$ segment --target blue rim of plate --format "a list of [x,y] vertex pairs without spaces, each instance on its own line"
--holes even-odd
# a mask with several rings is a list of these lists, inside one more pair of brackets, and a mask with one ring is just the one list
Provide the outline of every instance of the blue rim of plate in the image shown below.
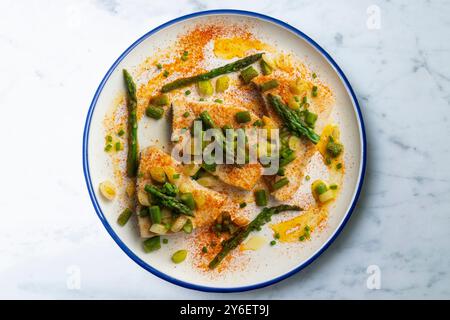
[[[87,114],[83,137],[82,156],[83,154],[83,170],[89,194],[95,210],[102,223],[112,238],[127,255],[140,266],[158,277],[172,283],[189,289],[193,289],[208,292],[241,292],[266,287],[281,281],[291,276],[305,268],[321,255],[334,241],[340,233],[346,224],[355,208],[360,195],[363,184],[366,169],[367,155],[367,147],[365,127],[359,104],[355,94],[347,78],[339,66],[323,48],[303,32],[288,24],[275,18],[255,12],[231,9],[220,9],[197,12],[185,15],[169,21],[157,27],[143,35],[124,51],[109,69],[96,91]],[[98,99],[103,88],[112,73],[118,65],[134,48],[151,35],[173,24],[195,17],[213,15],[222,15],[224,14],[241,15],[256,18],[270,22],[289,30],[306,41],[322,54],[339,75],[351,97],[357,114],[361,131],[362,149],[362,164],[357,189],[351,205],[344,218],[341,223],[332,236],[315,254],[295,268],[282,275],[267,281],[252,285],[237,287],[211,287],[198,285],[183,281],[167,275],[154,268],[138,257],[134,252],[130,250],[114,231],[109,224],[100,207],[93,188],[89,170],[88,151],[88,140],[92,116]]]

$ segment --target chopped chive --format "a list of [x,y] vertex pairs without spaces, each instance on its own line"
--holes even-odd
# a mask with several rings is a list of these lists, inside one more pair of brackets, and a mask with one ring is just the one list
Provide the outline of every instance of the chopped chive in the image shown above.
[[111,135],[107,135],[106,137],[106,141],[108,142],[112,142],[113,139]]
[[309,232],[310,230],[310,228],[307,224],[304,229],[306,231],[304,232]]
[[112,145],[111,144],[107,144],[104,149],[106,152],[110,151],[112,149]]
[[241,202],[239,205],[240,208],[243,208],[247,206],[247,203],[245,202]]
[[251,116],[249,112],[247,111],[240,111],[242,112],[238,112],[235,114],[235,118],[238,123],[246,123],[250,121],[251,120]]
[[318,88],[317,86],[313,86],[312,89],[312,95],[313,97],[317,97],[318,92]]
[[183,117],[187,118],[188,116],[189,118],[190,113],[189,112],[185,112],[184,114],[183,112]]
[[118,133],[118,136],[123,136],[125,133],[126,132],[122,129],[120,129]]
[[205,99],[204,98],[200,98],[199,101],[205,101]]
[[162,68],[162,64],[161,63],[157,63],[156,65],[157,69],[161,70]]
[[172,178],[173,176],[173,179],[179,179],[180,178],[180,174],[178,172],[177,174],[173,174]]
[[274,234],[274,238],[277,239],[281,238],[280,237],[280,235],[278,232]]
[[115,149],[116,151],[120,151],[121,149],[121,143],[120,142],[116,142],[115,145]]
[[294,96],[294,100],[297,102],[300,102],[300,100],[298,96]]
[[300,242],[301,241],[304,241],[305,240],[305,236],[303,235],[299,237]]
[[317,78],[317,77],[316,73],[313,73],[312,76],[313,79]]
[[164,70],[163,75],[164,77],[168,77],[169,73],[167,70]]
[[276,243],[275,239],[274,241],[273,239],[270,243],[271,246],[274,246]]
[[305,95],[302,99],[302,104],[306,104],[307,102],[307,98]]
[[306,175],[305,178],[306,181],[309,181],[310,180],[310,176],[308,175]]
[[338,185],[336,184],[332,184],[331,186],[330,184],[330,189],[333,190],[337,190],[338,189]]
[[342,163],[338,163],[336,166],[336,170],[337,168],[338,170],[342,168]]
[[223,100],[219,99],[215,99],[214,102],[219,103],[223,103]]
[[166,238],[165,238],[161,241],[165,244],[166,244],[170,241]]
[[127,223],[133,212],[131,209],[127,208],[123,210],[123,211],[119,216],[117,220],[117,222],[120,226],[124,226]]
[[277,190],[288,184],[289,184],[289,180],[287,178],[283,178],[277,181],[272,185],[272,189],[275,190]]
[[202,251],[203,253],[207,253],[208,251],[207,247],[205,246],[203,246]]

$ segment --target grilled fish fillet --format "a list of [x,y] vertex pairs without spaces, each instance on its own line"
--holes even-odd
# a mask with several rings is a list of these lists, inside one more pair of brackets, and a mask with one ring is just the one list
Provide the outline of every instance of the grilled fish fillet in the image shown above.
[[[311,158],[317,150],[315,145],[307,139],[302,139],[302,146],[296,151],[296,159],[285,166],[285,177],[289,180],[289,184],[271,193],[278,201],[286,201],[292,198],[302,184],[306,166],[307,166]],[[315,125],[315,130],[319,135],[328,122],[332,109],[334,101],[331,91],[325,86],[317,84],[319,96],[311,99],[310,90],[306,92],[310,106],[309,110],[318,115],[318,119]],[[279,87],[260,94],[266,109],[267,114],[280,128],[283,124],[281,120],[267,101],[267,93],[279,95],[286,104],[293,96],[289,89],[289,84],[292,79],[278,78]],[[269,76],[259,76],[252,81],[257,86],[273,78]],[[275,180],[276,176],[267,176],[266,181],[271,185]],[[307,81],[307,86],[312,87],[313,83]]]
[[[251,121],[245,124],[237,123],[235,117],[236,113],[242,111],[249,111],[246,108],[216,103],[187,101],[175,101],[172,103],[173,117],[172,130],[173,128],[172,140],[180,135],[181,130],[191,127],[193,122],[199,115],[202,111],[207,111],[217,126],[222,127],[226,125],[230,125],[234,128],[252,128],[254,122],[259,119],[254,113],[250,111]],[[251,190],[260,178],[262,174],[262,166],[258,163],[253,163],[240,166],[230,165],[217,165],[215,172],[210,172],[226,184],[246,190]]]
[[[149,147],[141,152],[140,156],[139,173],[137,181],[137,192],[145,192],[144,188],[146,184],[152,184],[150,172],[151,168],[156,167],[161,167],[165,168],[170,167],[174,169],[174,173],[180,173],[180,178],[176,180],[175,184],[179,186],[183,185],[184,188],[188,188],[193,195],[195,200],[199,197],[203,197],[204,201],[204,205],[197,207],[193,214],[196,216],[191,219],[195,228],[211,225],[221,212],[228,212],[233,209],[226,197],[222,194],[204,187],[199,184],[194,180],[183,174],[183,166],[177,162],[168,154],[156,147]],[[141,237],[147,238],[155,235],[149,231],[151,224],[149,217],[140,217],[138,214],[138,224]],[[138,204],[138,213],[140,208]]]

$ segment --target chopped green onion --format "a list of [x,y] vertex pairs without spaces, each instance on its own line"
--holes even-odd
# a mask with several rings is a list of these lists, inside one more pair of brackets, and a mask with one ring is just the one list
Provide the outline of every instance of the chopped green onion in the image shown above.
[[312,95],[313,97],[317,97],[318,93],[318,88],[317,86],[313,86],[312,89]]
[[151,118],[156,119],[161,119],[164,113],[164,109],[160,107],[156,107],[150,106],[146,108],[146,115]]
[[214,102],[219,103],[223,103],[223,100],[219,99],[215,99]]
[[196,209],[194,208],[196,207],[194,198],[192,193],[185,193],[180,196],[180,200],[188,207],[192,210]]
[[198,99],[200,100],[198,101],[202,101],[202,102],[206,100],[202,97]]
[[161,241],[165,244],[166,244],[170,241],[166,238],[165,238]]
[[280,237],[280,235],[278,232],[274,234],[274,238],[277,239],[281,238]]
[[191,94],[191,91],[190,90],[186,90],[185,93],[186,97],[187,96]]
[[120,226],[124,226],[127,223],[133,212],[131,209],[127,208],[123,210],[123,211],[119,216],[117,220],[117,222]]
[[112,142],[113,139],[111,135],[107,135],[106,137],[106,141],[108,142]]
[[275,239],[274,241],[273,239],[270,243],[271,246],[274,246],[276,243]]
[[303,235],[299,237],[300,242],[301,241],[304,241],[305,240],[305,236]]
[[177,250],[172,256],[172,261],[177,264],[183,262],[185,259],[187,255],[187,250]]
[[165,70],[164,69],[163,75],[164,77],[168,77],[169,73],[169,71]]
[[308,175],[306,175],[305,180],[308,181],[310,180],[310,176]]
[[121,149],[121,143],[120,142],[116,142],[115,145],[115,149],[116,151],[120,151]]
[[156,236],[146,240],[143,242],[144,250],[147,253],[154,251],[155,251],[161,248],[160,237],[161,236]]
[[288,184],[289,184],[289,180],[287,178],[283,178],[277,181],[272,185],[272,189],[275,190],[277,190]]
[[279,176],[284,176],[285,174],[285,168],[282,167],[278,169],[277,174]]
[[183,112],[183,117],[187,118],[188,116],[189,118],[190,113],[189,112],[185,112],[184,114]]
[[336,170],[337,168],[338,170],[342,168],[342,163],[338,163],[336,166]]
[[316,73],[313,73],[312,76],[313,79],[317,78],[317,77]]
[[162,64],[158,63],[159,64],[156,64],[157,69],[161,70],[162,68]]
[[332,184],[331,186],[330,184],[330,189],[333,190],[337,190],[338,189],[338,185],[336,184]]
[[251,119],[250,113],[247,111],[240,111],[235,114],[235,118],[238,123],[246,123],[250,121]]
[[279,82],[275,79],[273,79],[268,81],[264,83],[262,83],[259,87],[260,91],[264,92],[278,87],[279,86]]
[[255,202],[257,206],[266,206],[268,201],[267,199],[267,195],[265,190],[263,189],[258,189],[257,191],[256,189],[254,193],[255,197]]
[[123,136],[125,133],[126,132],[122,129],[120,129],[119,133],[118,131],[118,136]]
[[245,202],[241,202],[239,205],[240,208],[243,208],[247,206],[247,203]]
[[149,207],[149,213],[151,220],[153,224],[160,224],[161,222],[161,214],[160,207],[156,205],[154,206]]
[[242,80],[246,84],[250,83],[251,80],[257,76],[258,76],[258,72],[251,66],[249,66],[249,67],[241,71],[240,75]]
[[112,145],[111,144],[107,144],[104,149],[106,152],[110,151],[112,149]]
[[203,246],[202,251],[203,253],[207,253],[208,251],[207,247],[205,246]]

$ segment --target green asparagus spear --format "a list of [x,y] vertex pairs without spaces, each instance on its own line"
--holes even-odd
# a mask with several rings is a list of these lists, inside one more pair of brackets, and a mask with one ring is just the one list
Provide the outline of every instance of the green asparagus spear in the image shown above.
[[127,173],[129,177],[135,177],[137,172],[138,166],[138,150],[137,131],[138,127],[137,120],[137,105],[136,86],[131,76],[126,69],[122,69],[127,90],[128,119],[128,128],[129,126],[128,135],[128,144],[127,167]]
[[191,84],[196,83],[200,81],[208,80],[227,73],[235,72],[244,68],[252,64],[257,61],[262,57],[262,53],[258,53],[244,58],[223,66],[218,68],[213,69],[205,73],[194,76],[184,78],[180,78],[163,86],[161,90],[164,93],[187,86]]
[[222,242],[222,249],[214,258],[209,264],[209,268],[213,269],[219,265],[222,260],[234,249],[238,247],[248,236],[251,232],[260,229],[266,222],[270,221],[272,215],[277,214],[284,211],[297,211],[302,210],[299,206],[286,205],[281,205],[273,207],[267,208],[269,207],[264,208],[251,223],[242,228],[234,234],[228,239]]
[[185,215],[191,216],[195,216],[194,215],[191,209],[183,203],[174,197],[173,196],[169,196],[163,193],[156,187],[152,185],[146,185],[145,187],[145,191],[149,193],[154,197],[159,200],[159,203],[163,206]]
[[267,96],[269,103],[283,121],[287,128],[294,134],[299,137],[305,136],[315,144],[319,143],[320,137],[313,129],[308,127],[295,111],[292,110],[283,103],[280,97],[269,93]]

